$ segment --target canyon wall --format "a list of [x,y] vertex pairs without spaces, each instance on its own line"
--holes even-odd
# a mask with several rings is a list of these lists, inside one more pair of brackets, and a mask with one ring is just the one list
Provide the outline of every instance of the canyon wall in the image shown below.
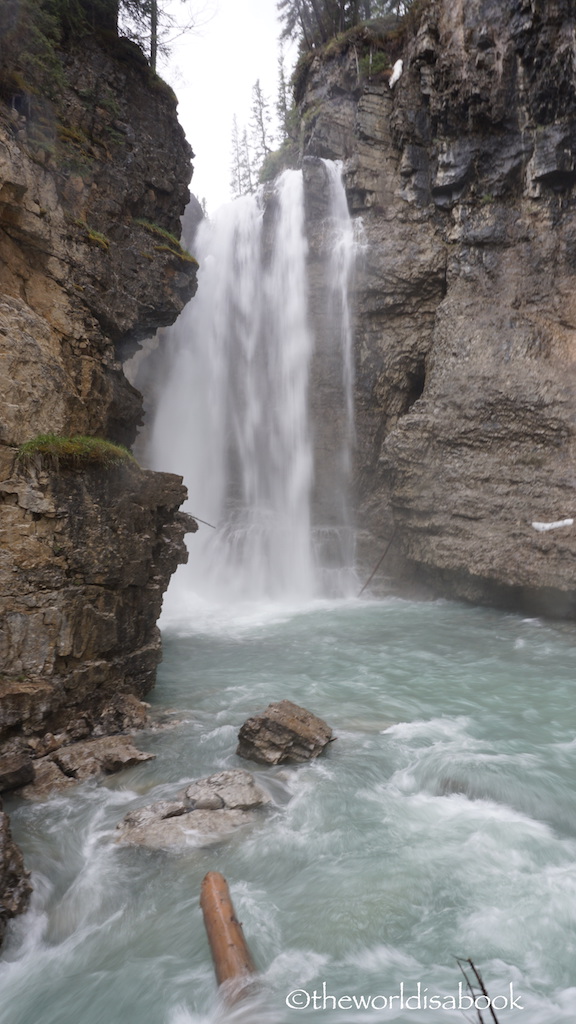
[[[62,52],[57,101],[15,91],[12,101],[0,106],[0,758],[28,758],[34,754],[34,737],[56,730],[87,734],[110,699],[124,692],[142,697],[154,684],[161,640],[156,624],[171,573],[187,556],[183,535],[196,525],[178,509],[186,494],[180,477],[144,471],[128,456],[113,465],[36,454],[20,457],[18,447],[41,434],[88,435],[131,446],[142,416],[141,396],[123,375],[122,360],[160,326],[172,323],[195,289],[197,263],[176,241],[188,195],[192,154],[176,118],[176,101],[170,89],[152,74],[139,48],[125,40],[86,36]],[[12,845],[5,815],[0,815],[0,934],[8,918],[25,904],[28,885],[13,882],[21,864]],[[19,781],[8,772],[10,789]]]
[[[386,73],[369,76],[359,59],[361,37],[314,57],[299,84],[306,156],[343,159],[349,205],[360,226],[356,297],[356,374],[357,498],[361,561],[370,569],[391,537],[394,542],[384,567],[393,584],[553,615],[571,616],[576,608],[576,529],[569,526],[545,533],[534,531],[531,522],[560,520],[575,514],[576,324],[576,72],[575,17],[571,0],[427,0],[416,4],[405,34],[390,34],[391,58],[404,57],[403,75],[391,91]],[[311,160],[307,174],[313,191],[315,175]]]

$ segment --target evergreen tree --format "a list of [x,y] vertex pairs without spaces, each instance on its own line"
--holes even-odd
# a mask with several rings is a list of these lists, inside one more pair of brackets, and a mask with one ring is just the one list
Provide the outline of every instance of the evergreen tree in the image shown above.
[[239,128],[236,115],[234,115],[232,127],[231,150],[231,164],[230,187],[231,194],[234,199],[254,192],[256,187],[256,176],[254,172],[253,156],[251,150],[247,130]]
[[[116,0],[119,11],[120,24],[123,32],[140,45],[149,56],[150,66],[154,72],[156,69],[158,57],[168,55],[172,41],[195,27],[199,20],[197,0],[181,0],[181,7],[189,9],[192,5],[192,12],[187,14],[186,19],[182,24],[174,12],[176,8],[168,3],[157,0]],[[112,3],[114,0],[95,0],[101,3]],[[83,0],[83,2],[92,2],[92,0]]]
[[233,198],[238,198],[243,194],[242,189],[242,162],[241,139],[236,115],[233,116],[231,143],[231,165],[230,188],[231,194]]
[[250,130],[250,139],[252,151],[252,163],[260,165],[271,151],[271,120],[270,105],[263,92],[258,78],[252,89],[252,101],[251,116],[249,124]]
[[290,116],[291,104],[289,100],[288,82],[286,75],[284,57],[284,52],[282,40],[280,40],[279,56],[278,61],[278,90],[276,106],[276,110],[278,125],[278,140],[280,144],[284,143],[290,136]]
[[298,40],[304,49],[311,49],[325,44],[330,38],[353,27],[361,21],[389,13],[394,13],[400,16],[407,12],[414,0],[277,0],[277,9],[283,25],[282,38]]
[[242,133],[241,148],[241,161],[240,166],[242,190],[241,194],[244,195],[254,192],[256,187],[253,169],[253,160],[247,131],[245,128]]

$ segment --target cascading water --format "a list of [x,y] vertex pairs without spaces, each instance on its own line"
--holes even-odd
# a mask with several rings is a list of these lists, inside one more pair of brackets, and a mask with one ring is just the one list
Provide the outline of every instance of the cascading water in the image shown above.
[[[330,257],[325,261],[331,314],[331,344],[340,366],[339,451],[329,485],[324,483],[325,503],[332,507],[331,526],[313,523],[314,443],[309,390],[311,360],[317,346],[308,304],[308,244],[306,235],[304,183],[301,172],[287,171],[279,177],[274,194],[247,196],[219,210],[212,221],[201,224],[195,244],[201,267],[198,294],[177,323],[172,371],[155,418],[150,451],[153,467],[182,473],[189,490],[189,511],[218,526],[216,535],[206,528],[192,540],[190,565],[179,574],[174,588],[177,601],[190,588],[208,597],[308,600],[328,586],[334,591],[349,585],[353,554],[352,533],[348,499],[353,422],[352,405],[351,328],[348,293],[353,257],[352,229],[338,166],[325,162],[330,198],[327,221]],[[329,554],[330,580],[322,570],[327,546],[320,542],[326,529],[339,535],[338,552]]]
[[325,391],[324,402],[316,404],[313,426],[316,448],[322,451],[316,461],[314,504],[320,511],[319,521],[314,526],[313,539],[322,592],[336,596],[357,593],[357,580],[354,570],[355,538],[350,499],[352,479],[352,452],[354,437],[353,387],[354,383],[352,318],[350,298],[356,248],[354,226],[349,213],[346,194],[342,182],[341,163],[321,160],[327,182],[327,207],[323,221],[324,235],[320,258],[323,301],[316,310],[319,323],[315,363],[312,373],[314,393]]

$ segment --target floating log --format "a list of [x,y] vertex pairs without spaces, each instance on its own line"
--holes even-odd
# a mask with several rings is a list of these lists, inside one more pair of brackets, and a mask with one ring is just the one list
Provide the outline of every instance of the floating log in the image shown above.
[[200,903],[203,914],[205,926],[215,967],[217,981],[220,986],[228,983],[228,998],[234,1001],[239,995],[256,970],[244,936],[241,924],[237,919],[226,879],[219,872],[209,872],[202,882]]

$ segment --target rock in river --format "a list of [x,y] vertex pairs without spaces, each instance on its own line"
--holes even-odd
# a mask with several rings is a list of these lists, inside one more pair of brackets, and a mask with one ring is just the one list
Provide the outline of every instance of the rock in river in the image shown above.
[[120,842],[156,849],[167,849],[190,846],[204,846],[231,833],[236,827],[255,820],[254,810],[269,802],[269,797],[256,784],[251,774],[241,769],[221,771],[211,776],[191,783],[173,799],[159,801],[153,804],[130,811],[118,825]]
[[305,709],[287,700],[271,704],[262,712],[248,719],[242,726],[239,733],[239,743],[236,753],[241,757],[265,764],[277,764],[289,761],[301,762],[317,757],[332,739],[332,730],[324,721]]

